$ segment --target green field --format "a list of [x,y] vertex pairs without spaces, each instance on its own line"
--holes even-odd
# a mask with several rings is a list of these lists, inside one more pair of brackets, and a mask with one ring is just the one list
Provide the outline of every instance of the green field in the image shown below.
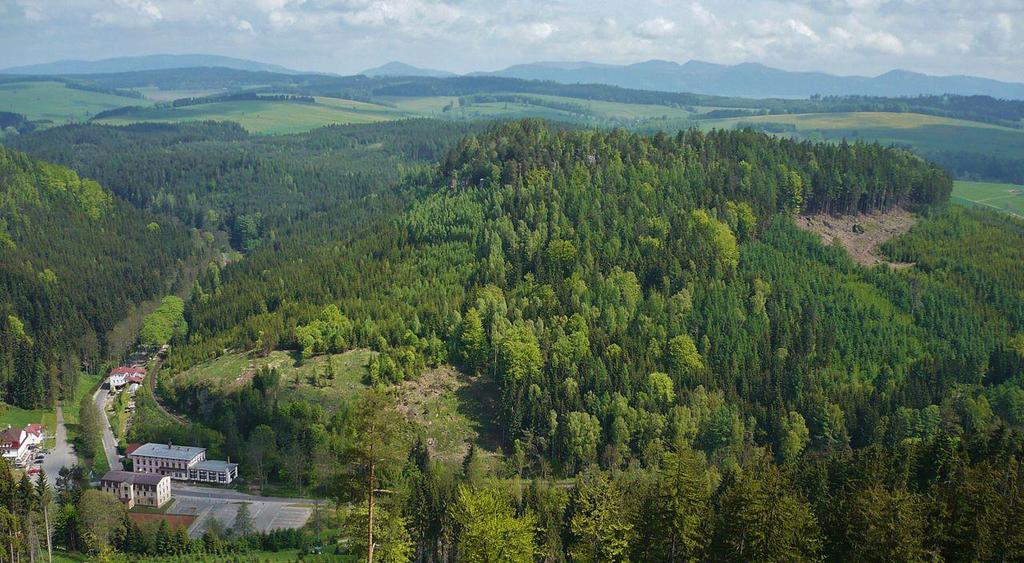
[[718,128],[733,128],[747,124],[794,126],[796,131],[777,133],[799,139],[817,141],[862,140],[891,145],[907,146],[924,153],[943,151],[967,151],[1014,158],[1024,158],[1024,131],[984,123],[911,113],[860,112],[848,113],[770,115],[701,121],[700,126],[705,129]]
[[31,120],[48,120],[57,125],[76,121],[85,121],[98,112],[128,105],[144,105],[148,103],[144,100],[70,88],[59,82],[15,82],[0,84],[0,111],[19,113]]
[[955,181],[952,197],[955,202],[1002,211],[1024,218],[1024,187],[1012,184],[969,181]]
[[235,121],[250,132],[260,134],[282,134],[302,132],[332,124],[353,124],[377,122],[402,118],[406,114],[386,106],[329,98],[316,98],[316,103],[304,103],[292,101],[262,100],[229,101],[178,107],[156,107],[143,109],[128,115],[123,115],[96,121],[103,124],[120,125],[141,122],[160,122],[169,123],[189,121]]
[[[517,101],[492,101],[472,102],[460,107],[458,97],[442,96],[409,98],[403,97],[383,97],[381,101],[402,111],[419,116],[452,119],[518,119],[528,117],[540,117],[553,120],[607,126],[635,126],[668,121],[680,122],[689,120],[695,113],[684,109],[658,105],[636,104],[590,100],[550,95],[511,93],[493,93],[486,96],[514,96]],[[558,104],[579,107],[583,114],[554,106]]]

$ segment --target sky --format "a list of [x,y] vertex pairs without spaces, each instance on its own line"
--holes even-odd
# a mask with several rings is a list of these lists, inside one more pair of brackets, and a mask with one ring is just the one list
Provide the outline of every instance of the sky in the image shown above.
[[514,64],[539,61],[582,61],[626,63],[655,59],[683,62],[693,59],[726,64],[757,62],[789,70],[817,70],[838,74],[876,75],[897,68],[935,74],[966,74],[1024,82],[1024,0],[630,0],[511,0],[504,2],[480,0],[0,0],[0,68],[65,59],[90,59],[158,53],[210,53],[257,60],[304,70],[349,74],[393,60],[452,71],[495,70]]

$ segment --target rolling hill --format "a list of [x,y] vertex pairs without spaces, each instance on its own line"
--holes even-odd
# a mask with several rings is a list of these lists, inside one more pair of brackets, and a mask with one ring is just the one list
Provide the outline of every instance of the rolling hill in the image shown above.
[[397,61],[392,61],[383,65],[361,71],[359,74],[370,77],[383,76],[414,76],[437,77],[446,77],[455,76],[456,73],[440,70],[418,67]]
[[934,76],[902,70],[894,70],[875,77],[853,76],[839,76],[822,72],[795,72],[778,69],[755,63],[724,65],[692,60],[682,64],[670,61],[652,60],[628,65],[615,65],[580,62],[552,62],[517,65],[492,73],[476,73],[532,80],[547,80],[566,84],[587,83],[605,84],[630,88],[727,96],[805,98],[816,94],[834,95],[912,96],[929,94],[987,95],[1001,98],[1024,99],[1024,84],[1003,82],[984,78],[967,76]]
[[3,74],[42,75],[71,75],[113,73],[198,67],[215,67],[254,71],[264,71],[294,74],[299,72],[282,66],[226,56],[203,54],[156,54],[142,56],[120,57],[97,60],[61,60],[53,62],[13,67],[0,70]]

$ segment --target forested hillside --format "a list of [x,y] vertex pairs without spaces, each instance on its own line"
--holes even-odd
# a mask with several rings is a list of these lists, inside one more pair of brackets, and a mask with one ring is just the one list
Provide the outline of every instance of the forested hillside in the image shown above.
[[[203,277],[188,307],[189,337],[173,351],[165,368],[174,374],[226,350],[298,349],[304,358],[362,347],[373,350],[366,381],[387,387],[420,377],[424,369],[451,364],[476,377],[495,401],[481,416],[498,432],[505,463],[487,474],[472,447],[460,471],[431,461],[430,448],[418,442],[403,465],[398,451],[382,480],[403,493],[381,501],[382,527],[396,525],[410,535],[384,539],[433,561],[521,541],[553,560],[753,559],[957,559],[1021,553],[1022,538],[1011,524],[1024,510],[1019,488],[1022,452],[1024,339],[1024,224],[982,211],[942,208],[952,186],[946,173],[905,151],[871,145],[798,143],[751,132],[696,132],[646,137],[619,131],[566,131],[527,121],[500,125],[461,141],[434,170],[409,176],[398,193],[405,209],[371,215],[339,245],[308,244],[303,235],[331,223],[325,216],[248,254],[246,260]],[[202,425],[186,431],[193,438],[239,458],[274,446],[287,455],[259,454],[260,477],[297,484],[346,500],[364,498],[347,488],[362,432],[367,409],[388,410],[379,403],[354,407],[346,397],[332,412],[292,398],[277,370],[262,370],[241,387],[221,388],[211,381],[183,380],[160,391]],[[908,206],[923,214],[919,226],[884,247],[891,259],[914,264],[899,270],[858,266],[844,251],[794,227],[793,213],[847,213]],[[147,438],[177,437],[182,430],[150,425]],[[527,533],[487,537],[489,524]],[[549,483],[555,477],[576,477],[569,492]],[[529,488],[499,477],[534,479]]]
[[307,134],[267,138],[251,136],[235,123],[190,123],[178,125],[143,124],[121,127],[90,125],[67,126],[9,140],[11,145],[44,159],[66,165],[97,181],[136,206],[179,218],[187,224],[209,230],[228,230],[234,246],[245,251],[295,219],[394,186],[415,162],[434,162],[458,137],[471,129],[469,125],[420,120],[412,120],[375,125],[326,127]]
[[174,223],[132,208],[93,180],[83,179],[68,169],[31,158],[24,154],[0,148],[0,391],[3,401],[27,408],[50,405],[55,398],[73,388],[83,360],[93,365],[106,353],[106,334],[127,310],[128,305],[148,299],[167,289],[168,279],[196,249],[187,231]]

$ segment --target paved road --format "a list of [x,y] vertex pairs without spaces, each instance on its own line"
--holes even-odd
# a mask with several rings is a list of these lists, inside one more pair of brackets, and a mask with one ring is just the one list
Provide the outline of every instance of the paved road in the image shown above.
[[103,447],[109,465],[112,470],[122,470],[123,468],[118,456],[117,449],[117,442],[111,429],[110,424],[105,411],[105,403],[108,392],[101,385],[94,394],[94,402],[100,414],[103,425],[103,433],[102,437]]
[[56,444],[50,453],[45,456],[42,466],[47,476],[47,480],[50,485],[54,486],[59,475],[59,472],[62,467],[71,467],[77,464],[77,458],[73,449],[67,439],[67,435],[62,408],[59,404],[56,408],[56,427],[55,432]]

